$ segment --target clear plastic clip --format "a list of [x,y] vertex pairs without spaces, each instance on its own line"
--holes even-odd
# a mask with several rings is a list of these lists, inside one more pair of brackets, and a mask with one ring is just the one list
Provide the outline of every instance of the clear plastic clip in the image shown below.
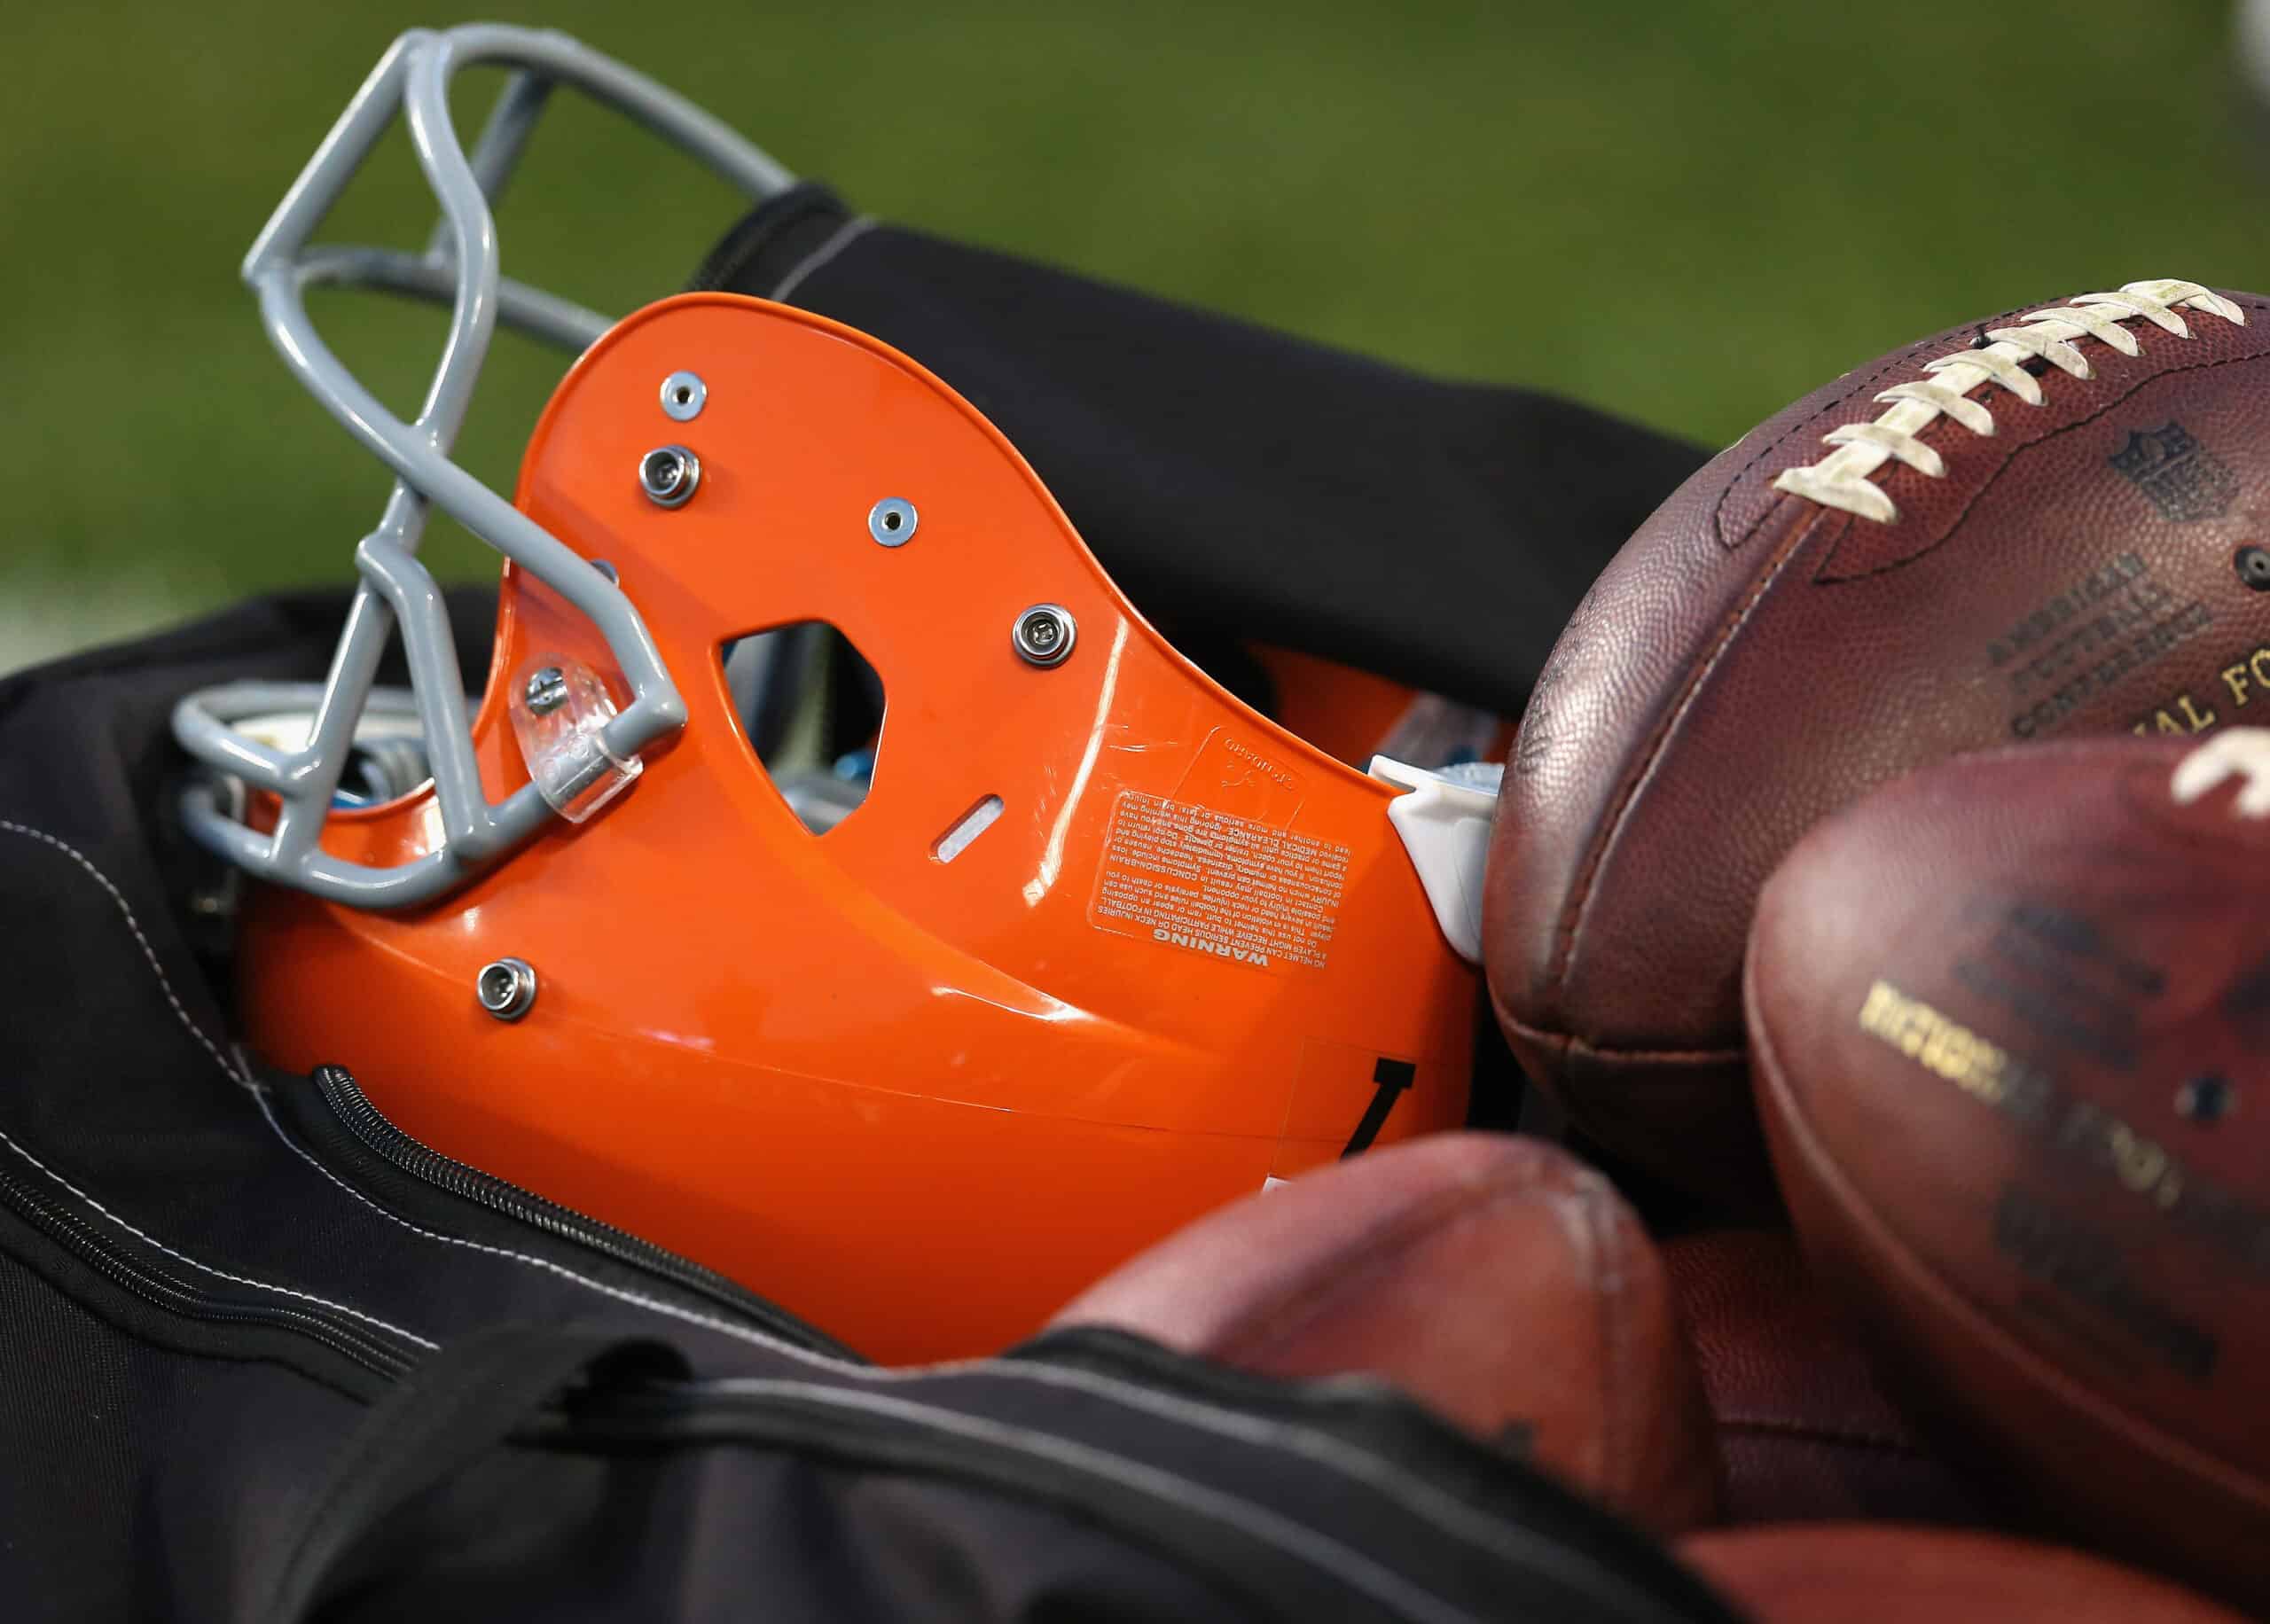
[[583,663],[559,654],[544,654],[529,660],[513,678],[508,707],[516,738],[531,777],[544,800],[561,816],[576,824],[587,820],[621,792],[641,773],[644,765],[637,755],[619,756],[607,748],[604,730],[618,712],[600,677]]

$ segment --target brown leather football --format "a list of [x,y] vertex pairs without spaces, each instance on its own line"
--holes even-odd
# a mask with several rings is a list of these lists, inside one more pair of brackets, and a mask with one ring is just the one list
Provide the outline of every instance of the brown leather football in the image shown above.
[[1505,1439],[1577,1487],[1662,1533],[1704,1522],[1714,1511],[1718,1468],[1699,1388],[1659,1259],[1633,1214],[1601,1175],[1543,1140],[1493,1135],[1441,1135],[1372,1152],[1221,1209],[1122,1267],[1057,1315],[1054,1324],[1108,1324],[1248,1370],[1295,1378],[1365,1374],[1390,1383],[1477,1434]]
[[1697,1535],[1681,1543],[1680,1555],[1760,1624],[2239,1624],[2239,1615],[2161,1581],[2078,1552],[1991,1536],[1879,1526],[1757,1529]]
[[2270,1612],[2270,732],[2245,728],[2203,743],[2112,738],[1979,753],[1906,777],[1811,832],[1763,890],[1745,979],[1758,1097],[1781,1185],[1818,1277],[1845,1299],[1919,1424],[1990,1468],[2023,1505],[2102,1544]]
[[1969,1482],[1927,1442],[1884,1394],[1851,1321],[1812,1278],[1789,1230],[1744,1230],[1695,1234],[1670,1240],[1660,1250],[1700,1372],[1724,1472],[1719,1521],[1731,1525],[1867,1519],[1976,1526],[1994,1519]]
[[1765,1179],[1746,1084],[1739,995],[1741,952],[1759,885],[1806,827],[1876,783],[1961,749],[2092,731],[2189,731],[2270,714],[2270,327],[2263,299],[2164,280],[1967,324],[1895,351],[1790,406],[1697,472],[1637,533],[1583,602],[1541,678],[1505,783],[1486,883],[1484,949],[1498,1012],[1515,1049],[1591,1138],[1693,1190],[1756,1197]]

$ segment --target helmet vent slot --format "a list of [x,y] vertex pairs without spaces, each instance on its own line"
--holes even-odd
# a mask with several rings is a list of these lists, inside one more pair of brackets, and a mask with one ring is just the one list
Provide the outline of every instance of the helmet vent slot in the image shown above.
[[802,621],[743,636],[721,644],[720,659],[733,711],[753,754],[806,829],[816,835],[826,835],[863,804],[873,784],[885,706],[883,683],[876,671],[840,629],[823,621]]
[[939,863],[951,863],[965,850],[998,818],[1005,805],[998,794],[988,794],[981,799],[951,826],[932,846],[931,856]]

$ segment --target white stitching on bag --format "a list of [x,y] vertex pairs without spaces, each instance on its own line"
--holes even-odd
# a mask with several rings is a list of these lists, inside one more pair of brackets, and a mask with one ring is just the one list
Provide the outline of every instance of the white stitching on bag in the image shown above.
[[[1086,1393],[1125,1407],[1305,1459],[1397,1497],[1438,1529],[1481,1550],[1501,1555],[1506,1548],[1506,1527],[1387,1457],[1295,1425],[1231,1410],[1079,1369],[1026,1362],[973,1359],[897,1370],[855,1363],[779,1339],[761,1331],[720,1323],[716,1327],[796,1362],[874,1385],[961,1376],[1015,1380]],[[607,1295],[703,1324],[706,1318],[631,1296],[541,1260],[424,1230],[367,1201],[287,1136],[267,1106],[262,1087],[240,1073],[192,1020],[174,991],[122,893],[81,851],[43,832],[0,817],[0,829],[38,840],[68,856],[108,892],[141,949],[176,1016],[229,1075],[250,1094],[279,1138],[333,1183],[411,1232],[564,1275]],[[11,1149],[118,1226],[203,1272],[319,1304],[394,1332],[432,1352],[438,1345],[338,1302],[214,1270],[132,1228],[0,1133]],[[723,1389],[794,1386],[771,1378],[707,1383]]]
[[[224,1271],[197,1261],[126,1221],[35,1157],[4,1131],[0,1131],[0,1143],[114,1226],[179,1261],[218,1279],[325,1307],[403,1339],[429,1352],[438,1350],[440,1344],[352,1307],[305,1292]],[[108,893],[134,936],[176,1015],[233,1081],[250,1087],[217,1046],[196,1024],[174,990],[131,909],[116,886],[82,853],[52,835],[8,819],[0,819],[0,829],[37,840],[66,855]]]
[[[45,843],[71,859],[110,895],[135,939],[175,1014],[231,1079],[252,1095],[264,1120],[282,1144],[338,1188],[380,1215],[424,1238],[512,1261],[559,1276],[612,1299],[763,1346],[777,1346],[775,1339],[753,1329],[645,1297],[586,1277],[545,1259],[423,1229],[381,1206],[344,1182],[286,1133],[249,1070],[233,1063],[189,1015],[122,893],[83,853],[50,833],[6,819],[0,819],[0,829]],[[2,1131],[0,1141],[106,1217],[155,1247],[217,1277],[260,1287],[263,1283],[230,1275],[196,1261],[120,1219],[40,1162]],[[262,1286],[288,1296],[301,1296],[399,1333],[430,1351],[441,1345],[343,1305],[279,1286]]]
[[787,303],[795,289],[839,254],[854,241],[881,223],[873,216],[858,215],[843,223],[827,239],[793,267],[766,297],[776,302]]
[[[966,1414],[914,1400],[791,1380],[753,1379],[719,1385],[756,1398],[775,1393],[810,1402],[886,1415],[947,1433],[995,1443],[1130,1487],[1172,1504],[1202,1505],[1210,1516],[1291,1553],[1413,1619],[1463,1621],[1475,1616],[1341,1542],[1271,1509],[1172,1472],[1072,1439],[990,1417]],[[1508,1522],[1497,1549],[1542,1542],[1538,1536]]]
[[42,1161],[6,1133],[0,1130],[0,1144],[116,1227],[172,1258],[215,1278],[327,1308],[405,1339],[428,1351],[437,1351],[440,1345],[403,1328],[344,1304],[305,1292],[231,1273],[209,1266],[168,1245],[115,1214]]
[[423,1238],[516,1262],[550,1273],[622,1302],[764,1347],[779,1346],[775,1339],[754,1328],[705,1315],[659,1300],[650,1299],[578,1273],[553,1261],[426,1229],[383,1207],[340,1178],[286,1133],[269,1105],[266,1089],[253,1084],[252,1091],[262,1113],[278,1139],[309,1166],[355,1200],[389,1221]]
[[249,1087],[249,1080],[236,1070],[215,1042],[196,1025],[168,980],[151,945],[119,888],[83,853],[50,833],[1,817],[0,829],[42,842],[66,855],[106,891],[118,909],[153,972],[165,996],[178,1019],[232,1081]]

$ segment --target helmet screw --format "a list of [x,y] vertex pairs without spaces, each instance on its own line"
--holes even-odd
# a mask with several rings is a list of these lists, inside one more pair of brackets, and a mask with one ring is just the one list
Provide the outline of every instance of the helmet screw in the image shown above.
[[490,1015],[502,1022],[516,1022],[528,1012],[536,996],[537,981],[535,971],[525,960],[507,956],[490,962],[478,972],[475,991],[480,1005]]
[[682,445],[667,445],[647,451],[638,464],[638,483],[648,500],[663,508],[677,508],[693,497],[701,480],[701,465],[695,453]]
[[568,699],[568,689],[563,670],[559,666],[546,666],[530,673],[524,686],[524,696],[528,710],[536,715],[544,715],[559,708]]
[[887,498],[874,504],[868,516],[867,524],[873,539],[884,547],[896,548],[912,538],[920,518],[912,504],[898,498]]
[[689,421],[700,416],[706,402],[706,384],[699,375],[689,371],[678,371],[670,374],[663,380],[660,394],[661,407],[666,416],[676,421]]
[[1048,668],[1061,664],[1071,653],[1076,635],[1076,624],[1068,612],[1056,604],[1041,604],[1024,610],[1017,618],[1013,628],[1013,645],[1020,657],[1036,667]]

